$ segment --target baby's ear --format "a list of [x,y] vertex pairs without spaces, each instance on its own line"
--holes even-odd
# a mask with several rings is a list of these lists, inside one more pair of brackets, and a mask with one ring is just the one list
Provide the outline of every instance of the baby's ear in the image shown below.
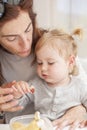
[[69,63],[70,65],[75,63],[75,56],[73,55],[72,54],[69,58]]

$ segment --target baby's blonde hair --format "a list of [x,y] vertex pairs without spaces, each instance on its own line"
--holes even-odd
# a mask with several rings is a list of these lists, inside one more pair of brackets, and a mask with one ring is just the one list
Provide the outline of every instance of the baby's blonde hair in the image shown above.
[[[50,46],[52,47],[57,50],[58,50],[59,54],[65,58],[65,60],[68,60],[71,55],[72,57],[72,55],[76,57],[77,55],[77,45],[75,40],[73,36],[74,35],[78,35],[81,36],[81,32],[80,29],[76,29],[72,34],[72,35],[68,34],[63,31],[55,29],[54,30],[48,31],[43,34],[37,43],[35,49],[35,55],[36,53],[36,52],[40,50],[44,45],[49,45],[50,48]],[[69,74],[74,75],[78,75],[78,68],[76,64],[76,63],[72,66],[74,67],[69,68]],[[55,42],[55,40],[60,40],[63,42]]]

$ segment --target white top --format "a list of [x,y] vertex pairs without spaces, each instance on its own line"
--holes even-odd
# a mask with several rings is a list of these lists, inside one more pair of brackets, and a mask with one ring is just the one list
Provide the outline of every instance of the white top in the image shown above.
[[72,76],[71,81],[68,86],[49,87],[43,80],[38,77],[35,78],[31,81],[28,83],[31,84],[35,87],[35,93],[33,94],[27,93],[29,94],[24,95],[22,99],[20,99],[20,104],[24,106],[26,106],[26,104],[28,104],[32,102],[34,102],[34,105],[35,111],[40,111],[41,114],[46,114],[46,115],[49,119],[53,120],[57,119],[65,114],[67,110],[73,107],[78,105],[83,104],[83,107],[84,105],[87,110],[87,84],[85,84],[82,80],[77,77],[73,77]]

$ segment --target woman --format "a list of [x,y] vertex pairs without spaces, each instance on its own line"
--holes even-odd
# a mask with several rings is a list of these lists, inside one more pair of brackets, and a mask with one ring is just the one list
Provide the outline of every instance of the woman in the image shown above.
[[[35,66],[33,66],[31,65],[33,58],[33,52],[35,44],[38,39],[40,34],[35,25],[35,18],[36,16],[32,9],[33,3],[33,1],[31,0],[22,0],[19,4],[15,5],[12,5],[8,3],[4,3],[4,9],[5,9],[2,14],[0,20],[0,46],[1,44],[0,51],[0,57],[1,71],[0,81],[1,85],[0,92],[0,110],[1,112],[5,111],[5,122],[8,123],[10,119],[11,118],[18,115],[27,114],[31,113],[31,111],[29,111],[27,107],[23,109],[21,106],[18,106],[18,101],[14,99],[14,98],[11,93],[12,93],[13,89],[11,87],[14,83],[15,81],[13,80],[23,80],[27,81],[32,78],[35,74]],[[83,114],[85,113],[85,109],[81,106],[79,106],[74,108],[73,108],[68,111],[65,116],[54,122],[54,125],[60,125],[62,128],[68,124],[73,124],[70,126],[76,126],[76,124],[75,124],[78,119],[79,122],[81,117],[82,119],[82,114],[80,118],[78,118],[79,112]],[[8,81],[8,85],[7,83]],[[67,123],[66,121],[67,119]]]

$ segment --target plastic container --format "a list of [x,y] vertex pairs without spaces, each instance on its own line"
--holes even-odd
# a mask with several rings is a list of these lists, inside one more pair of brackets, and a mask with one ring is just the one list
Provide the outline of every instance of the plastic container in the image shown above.
[[[35,115],[34,115],[30,114],[32,115],[27,115],[15,117],[10,120],[10,124],[8,125],[10,125],[10,129],[13,130],[30,130],[29,125],[30,125],[33,120],[35,120],[34,117],[35,119]],[[40,115],[40,119],[38,125],[40,127],[34,126],[37,124],[34,124],[32,129],[31,130],[53,130],[53,127],[51,121],[44,115]]]

